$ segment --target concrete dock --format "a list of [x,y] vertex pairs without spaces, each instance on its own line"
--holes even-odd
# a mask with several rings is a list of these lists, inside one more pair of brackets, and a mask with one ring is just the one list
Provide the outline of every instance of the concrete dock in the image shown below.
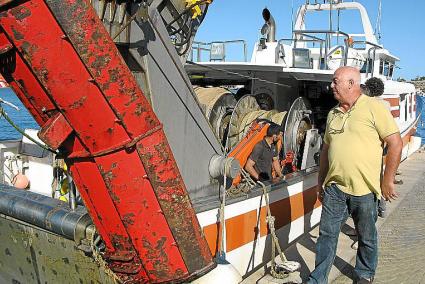
[[[396,189],[400,196],[397,200],[387,204],[386,217],[378,219],[377,225],[379,234],[379,261],[374,283],[407,283],[425,283],[425,161],[425,151],[423,147],[400,165],[399,170],[402,174],[397,176],[404,184],[397,184]],[[275,279],[268,272],[268,267],[259,269],[241,283],[247,284],[256,283],[260,284],[273,283],[300,283],[308,278],[310,271],[314,268],[315,246],[318,235],[318,226],[284,252],[288,259],[300,262],[302,267],[299,274],[292,275],[291,279]],[[338,284],[353,283],[353,269],[355,262],[357,244],[351,219],[343,227],[340,235],[336,259],[329,276],[329,283]]]

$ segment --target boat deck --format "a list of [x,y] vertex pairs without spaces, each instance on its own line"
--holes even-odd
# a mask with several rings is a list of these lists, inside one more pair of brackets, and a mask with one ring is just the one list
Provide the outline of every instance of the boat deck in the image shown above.
[[[402,180],[403,184],[397,185],[397,191],[400,195],[396,201],[387,204],[387,217],[378,219],[377,225],[379,233],[379,261],[374,283],[425,283],[425,273],[423,269],[423,263],[425,263],[425,225],[424,221],[425,195],[425,147],[422,148],[401,164],[399,169],[401,173],[397,178]],[[343,227],[340,235],[337,254],[335,261],[329,276],[329,283],[338,284],[352,283],[353,267],[355,263],[356,249],[356,240],[353,234],[353,223],[348,222]],[[315,243],[318,236],[318,226],[310,234],[305,236],[287,250],[286,255],[288,259],[300,262],[302,266],[300,274],[292,277],[293,283],[300,283],[301,279],[305,281],[314,266]],[[256,283],[288,283],[288,280],[275,279],[267,273],[268,269],[263,267],[241,282],[245,284]]]

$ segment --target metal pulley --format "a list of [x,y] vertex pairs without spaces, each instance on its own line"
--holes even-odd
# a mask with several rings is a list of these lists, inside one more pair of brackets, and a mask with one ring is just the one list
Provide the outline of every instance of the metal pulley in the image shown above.
[[306,132],[312,128],[312,119],[311,117],[312,111],[308,109],[308,103],[305,99],[300,97],[295,100],[292,105],[288,113],[284,128],[283,149],[285,153],[293,152],[296,159],[305,140]]
[[237,176],[239,172],[241,167],[239,161],[235,159],[232,157],[227,157],[220,155],[215,155],[211,158],[209,166],[209,170],[211,177],[216,178],[224,177],[225,176],[229,178],[233,179]]

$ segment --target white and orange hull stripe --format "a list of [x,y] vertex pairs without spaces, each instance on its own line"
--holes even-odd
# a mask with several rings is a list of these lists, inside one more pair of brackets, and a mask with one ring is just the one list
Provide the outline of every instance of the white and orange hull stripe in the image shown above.
[[[270,258],[270,245],[269,232],[266,220],[267,210],[264,198],[260,195],[243,201],[228,205],[225,209],[226,245],[226,258],[243,276],[247,273]],[[320,221],[321,204],[317,199],[315,188],[317,181],[317,172],[305,175],[302,181],[289,185],[283,184],[269,193],[271,214],[276,218],[275,224],[276,232],[284,249],[288,245],[308,231]],[[215,255],[218,250],[218,244],[221,240],[220,226],[218,220],[218,208],[197,214],[200,223],[211,251]]]

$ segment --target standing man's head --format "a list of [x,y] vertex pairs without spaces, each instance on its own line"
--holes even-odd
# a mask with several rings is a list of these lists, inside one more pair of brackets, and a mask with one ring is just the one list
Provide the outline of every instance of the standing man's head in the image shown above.
[[363,84],[360,85],[361,91],[361,93],[367,96],[371,96],[370,90],[367,85]]
[[361,95],[360,82],[360,74],[359,70],[353,67],[340,67],[335,71],[331,85],[335,98],[342,106],[347,105],[352,106],[357,99]]
[[370,96],[374,97],[381,96],[384,94],[384,90],[385,86],[383,82],[380,78],[374,77],[373,77],[366,80],[365,85],[369,90],[370,94]]
[[279,139],[279,138],[281,132],[281,128],[280,126],[275,124],[271,124],[267,130],[266,137],[269,141],[267,142],[272,143],[276,143]]

